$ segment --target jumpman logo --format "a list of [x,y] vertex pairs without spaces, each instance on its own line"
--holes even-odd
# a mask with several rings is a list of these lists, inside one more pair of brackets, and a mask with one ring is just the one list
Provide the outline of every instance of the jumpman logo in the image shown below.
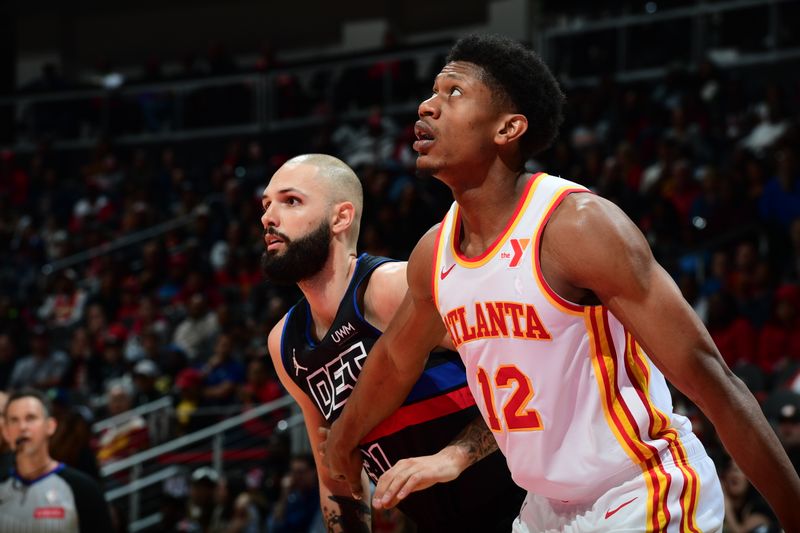
[[295,349],[293,347],[293,356],[292,358],[293,364],[295,368],[295,375],[297,376],[299,375],[299,371],[302,370],[307,372],[308,370],[309,369],[298,364],[296,357]]

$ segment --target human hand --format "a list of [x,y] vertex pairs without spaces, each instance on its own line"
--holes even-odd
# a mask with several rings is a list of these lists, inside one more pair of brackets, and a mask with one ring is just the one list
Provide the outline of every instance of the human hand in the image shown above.
[[319,437],[318,450],[320,455],[323,459],[323,463],[329,470],[330,475],[334,480],[349,484],[353,499],[362,500],[364,496],[361,481],[362,460],[361,454],[355,445],[349,444],[347,439],[342,435],[338,425],[334,422],[331,428],[319,427],[318,432]]
[[434,455],[410,458],[400,460],[381,476],[373,496],[372,505],[377,509],[386,509],[394,507],[411,493],[423,490],[437,483],[448,482],[458,477],[462,470],[451,458],[441,452]]

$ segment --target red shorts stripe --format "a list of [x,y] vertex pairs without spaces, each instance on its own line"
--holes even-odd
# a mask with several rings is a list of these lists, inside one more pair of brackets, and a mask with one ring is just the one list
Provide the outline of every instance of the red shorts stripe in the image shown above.
[[467,385],[443,395],[438,396],[406,406],[401,407],[377,426],[362,439],[361,443],[369,443],[397,432],[407,427],[419,424],[445,416],[475,405],[475,401]]

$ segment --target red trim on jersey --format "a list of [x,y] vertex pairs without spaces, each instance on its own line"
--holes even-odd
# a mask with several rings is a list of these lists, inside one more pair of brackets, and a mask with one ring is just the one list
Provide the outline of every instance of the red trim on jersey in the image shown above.
[[[648,434],[651,440],[664,439],[669,446],[677,436],[676,432],[670,429],[668,420],[652,403],[645,389],[649,389],[649,371],[636,350],[636,341],[627,330],[625,334],[626,341],[624,363],[625,370],[649,417]],[[667,472],[659,455],[655,455],[655,464],[666,479],[665,496],[662,506],[667,526],[672,518],[667,505],[668,494],[672,483],[672,475]],[[640,381],[635,374],[631,364],[638,366],[642,372],[644,383]],[[660,424],[658,432],[656,428],[656,416],[658,416]],[[681,513],[681,522],[685,520],[685,513]]]
[[[594,312],[589,315],[594,333],[598,365],[601,371],[601,377],[604,383],[605,399],[609,408],[609,412],[619,433],[642,464],[648,460],[630,437],[615,408],[615,399],[614,394],[619,395],[619,389],[604,361],[601,339],[602,332],[599,327],[598,320]],[[613,352],[613,344],[609,341],[609,346]]]
[[572,311],[580,313],[584,311],[584,306],[573,303],[566,300],[559,295],[550,287],[545,278],[541,269],[540,260],[540,247],[541,239],[544,229],[552,214],[566,196],[573,193],[580,192],[591,192],[582,188],[570,188],[562,192],[553,202],[541,221],[537,230],[533,245],[534,249],[534,269],[542,287],[552,299],[562,306]]
[[[670,452],[677,467],[683,478],[683,484],[679,501],[682,513],[681,520],[681,531],[700,532],[695,520],[695,516],[699,495],[699,477],[696,471],[691,465],[685,450],[677,432],[674,428],[670,427],[668,417],[658,409],[637,389],[652,419],[653,413],[657,416],[661,424],[662,431],[657,434],[651,431],[651,438],[662,438],[668,442]],[[641,369],[645,382],[642,387],[649,388],[649,372],[643,356],[640,352],[638,342],[628,333],[630,345],[631,362]]]
[[381,438],[395,433],[407,427],[427,422],[462,410],[475,405],[475,401],[467,385],[451,392],[409,405],[401,407],[377,426],[361,440],[361,444],[373,442]]
[[434,254],[431,267],[431,284],[432,298],[437,311],[439,307],[438,302],[437,277],[439,268],[440,258],[443,258],[444,253],[440,251],[440,245],[443,231],[449,210],[448,210],[441,222],[435,239],[434,248]]
[[504,238],[509,230],[517,220],[523,206],[533,185],[541,176],[546,175],[542,171],[532,175],[519,199],[514,212],[508,221],[506,225],[492,244],[478,256],[470,258],[466,257],[460,250],[461,226],[460,207],[456,210],[454,224],[453,249],[458,258],[465,262],[470,263],[479,262],[494,251]]
[[[671,477],[666,471],[661,463],[659,454],[656,448],[642,440],[638,434],[638,425],[622,396],[616,376],[616,366],[610,369],[606,366],[600,339],[602,334],[607,341],[610,359],[615,362],[618,360],[609,325],[607,309],[603,307],[599,310],[602,315],[603,330],[601,332],[595,313],[591,313],[591,318],[597,345],[598,363],[605,386],[606,396],[611,413],[619,434],[645,467],[644,475],[649,475],[653,485],[652,503],[654,512],[651,518],[653,531],[660,531],[658,516],[658,508],[664,514],[666,524],[670,523],[670,515],[667,505],[667,497],[671,483]],[[650,458],[645,458],[641,449],[633,439],[617,414],[615,405],[619,405],[632,430],[636,432],[639,439],[639,443],[650,452]],[[654,466],[665,476],[665,484],[662,490],[661,479]],[[610,390],[613,384],[613,392]]]

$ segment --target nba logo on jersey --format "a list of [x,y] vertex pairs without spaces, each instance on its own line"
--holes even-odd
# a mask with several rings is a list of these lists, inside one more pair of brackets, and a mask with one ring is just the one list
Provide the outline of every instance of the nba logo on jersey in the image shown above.
[[532,239],[509,239],[510,248],[506,247],[500,252],[500,260],[509,260],[508,268],[518,268]]

